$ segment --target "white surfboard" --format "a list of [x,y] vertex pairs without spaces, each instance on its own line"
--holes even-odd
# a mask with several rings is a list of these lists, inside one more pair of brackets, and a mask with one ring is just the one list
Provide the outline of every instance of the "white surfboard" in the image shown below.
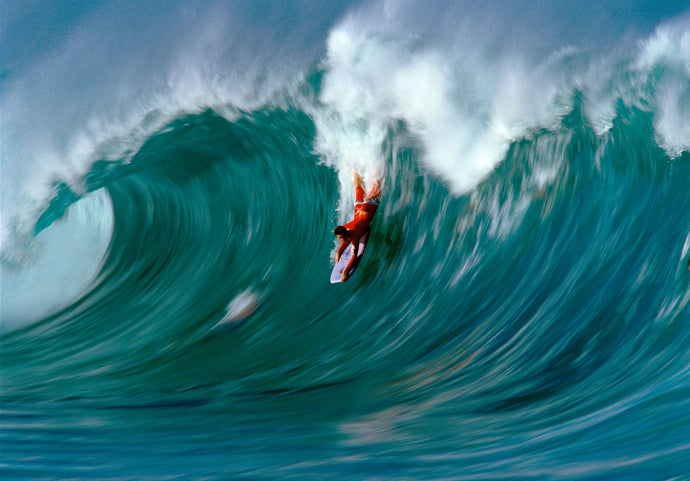
[[[338,283],[342,282],[341,280],[343,272],[349,263],[353,252],[353,246],[351,243],[345,250],[338,261],[334,266],[331,274],[330,281],[332,283]],[[357,256],[360,262],[364,253],[368,236],[368,233],[360,239],[358,254]],[[356,261],[351,269],[350,276],[352,275],[359,265],[359,261]]]

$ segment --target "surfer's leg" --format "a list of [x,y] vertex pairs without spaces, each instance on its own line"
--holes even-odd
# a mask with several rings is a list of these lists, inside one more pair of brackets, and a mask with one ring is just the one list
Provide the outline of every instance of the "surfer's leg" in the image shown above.
[[365,192],[363,186],[362,180],[357,171],[355,169],[354,173],[355,197],[355,202],[363,202],[365,197]]
[[378,201],[380,197],[381,193],[381,184],[379,180],[376,180],[369,193],[367,196],[367,200],[373,200]]

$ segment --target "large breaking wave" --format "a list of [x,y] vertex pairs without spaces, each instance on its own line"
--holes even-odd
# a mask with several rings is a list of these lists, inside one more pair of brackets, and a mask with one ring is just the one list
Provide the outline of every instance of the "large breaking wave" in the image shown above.
[[[32,428],[22,421],[47,408],[51,416],[37,445],[49,444],[62,422],[84,427],[76,452],[101,437],[118,444],[131,426],[172,434],[163,443],[169,453],[179,453],[194,425],[205,434],[191,443],[221,457],[206,441],[247,454],[295,441],[289,427],[305,432],[300,464],[287,450],[274,459],[234,460],[216,472],[249,476],[321,475],[442,478],[467,476],[667,478],[686,475],[689,314],[690,181],[690,49],[687,16],[662,24],[645,38],[608,48],[547,36],[545,46],[523,29],[509,29],[495,12],[476,22],[477,9],[413,16],[414,5],[381,3],[340,12],[319,11],[324,24],[307,33],[291,33],[280,43],[244,14],[215,5],[194,12],[175,8],[142,51],[158,53],[145,63],[127,42],[115,43],[124,27],[116,21],[99,45],[117,55],[108,70],[95,65],[68,68],[102,29],[109,9],[93,11],[59,49],[62,56],[47,66],[33,63],[8,78],[4,93],[2,283],[2,395],[11,425],[2,431],[16,459],[7,470],[71,476],[81,467],[46,455],[32,461],[22,440]],[[354,278],[340,287],[328,284],[334,227],[351,213],[353,169],[384,180],[384,194],[365,259]],[[170,409],[174,418],[165,428],[141,420],[141,409]],[[194,42],[171,44],[172,56],[155,49],[173,26]],[[213,426],[249,425],[247,445]],[[127,450],[129,470],[163,476]],[[179,472],[196,473],[192,456],[167,459]],[[272,441],[261,429],[288,430]],[[57,94],[68,102],[61,108],[51,98]],[[75,79],[86,74],[81,90]]]

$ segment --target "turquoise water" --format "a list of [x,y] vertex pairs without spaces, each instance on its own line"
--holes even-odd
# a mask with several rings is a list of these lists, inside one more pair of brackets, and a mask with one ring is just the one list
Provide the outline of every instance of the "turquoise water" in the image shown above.
[[[688,130],[688,22],[667,23],[610,58],[600,49],[562,51],[553,44],[534,77],[512,62],[506,68],[491,48],[471,60],[462,46],[465,33],[415,37],[409,29],[370,24],[372,12],[352,7],[346,13],[323,10],[312,58],[271,78],[254,77],[240,94],[212,67],[194,71],[214,77],[193,93],[178,76],[125,95],[127,110],[110,96],[71,112],[76,126],[55,125],[49,150],[56,159],[46,180],[37,171],[12,164],[19,152],[46,153],[44,144],[23,145],[3,135],[5,179],[24,181],[24,192],[4,186],[1,364],[0,473],[4,479],[690,479],[690,189]],[[342,286],[328,283],[336,243],[331,230],[351,213],[352,168],[383,177],[383,195],[363,262],[353,278]],[[534,92],[530,102],[507,100],[463,67],[482,63],[497,76],[508,73],[513,91]],[[21,73],[8,72],[2,113],[8,116],[24,92]],[[102,18],[85,13],[73,20],[87,31]],[[10,130],[31,120],[27,112],[5,120]],[[41,125],[50,122],[50,109],[41,107]],[[404,22],[389,11],[385,22]],[[272,84],[265,96],[258,85]]]

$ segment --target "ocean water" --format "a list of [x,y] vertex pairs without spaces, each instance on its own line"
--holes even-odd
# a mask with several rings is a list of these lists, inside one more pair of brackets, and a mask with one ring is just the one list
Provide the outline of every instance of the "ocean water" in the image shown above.
[[[61,2],[2,2],[1,121],[0,476],[4,479],[264,479],[461,480],[496,479],[687,480],[690,472],[690,10],[678,2],[342,2]],[[383,194],[362,265],[347,284],[328,284],[336,243],[331,231],[352,214],[354,168],[370,183],[382,178]]]

